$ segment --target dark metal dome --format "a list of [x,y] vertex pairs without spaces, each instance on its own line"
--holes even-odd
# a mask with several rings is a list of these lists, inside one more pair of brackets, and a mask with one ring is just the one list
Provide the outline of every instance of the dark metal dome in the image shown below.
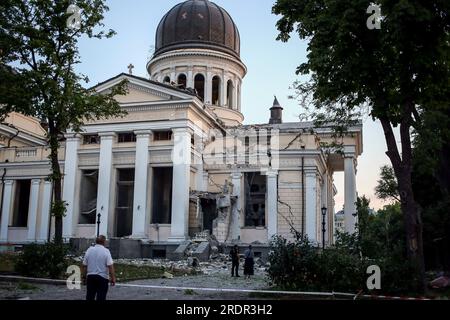
[[162,19],[157,29],[156,35],[155,52],[155,56],[171,50],[191,48],[203,48],[216,50],[227,53],[239,58],[240,54],[240,39],[239,32],[236,26],[228,12],[216,4],[207,0],[188,0],[177,5],[170,10]]

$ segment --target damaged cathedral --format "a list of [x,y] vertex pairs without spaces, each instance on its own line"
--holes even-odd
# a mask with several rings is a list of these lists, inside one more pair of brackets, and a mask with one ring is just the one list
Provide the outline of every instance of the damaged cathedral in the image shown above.
[[[85,123],[81,134],[67,132],[60,153],[61,164],[64,169],[63,198],[68,205],[63,224],[63,233],[65,240],[80,248],[90,243],[98,232],[109,237],[112,254],[118,257],[176,257],[187,249],[189,241],[204,242],[210,239],[223,246],[255,244],[264,248],[275,234],[292,239],[292,228],[306,235],[315,243],[332,244],[334,237],[334,197],[337,192],[333,182],[334,172],[345,172],[345,231],[353,232],[355,227],[356,177],[357,158],[362,152],[362,125],[351,127],[347,135],[336,140],[332,128],[315,128],[311,122],[282,122],[283,109],[276,97],[267,107],[267,123],[243,125],[245,106],[241,105],[241,90],[247,69],[240,57],[240,34],[228,12],[209,0],[189,0],[178,4],[165,14],[156,31],[155,53],[147,64],[148,78],[122,73],[95,86],[97,93],[106,92],[123,80],[128,80],[128,95],[116,97],[127,114],[123,117]],[[13,113],[0,128],[1,219],[0,224],[0,248],[9,250],[27,243],[48,241],[54,232],[50,208],[53,185],[47,180],[50,170],[45,134],[38,120]],[[324,146],[336,142],[342,144],[342,149],[337,150]]]

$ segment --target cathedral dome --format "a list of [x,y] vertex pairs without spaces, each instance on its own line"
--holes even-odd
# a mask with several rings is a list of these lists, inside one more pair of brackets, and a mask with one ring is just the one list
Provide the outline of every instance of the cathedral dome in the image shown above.
[[173,7],[162,19],[158,26],[156,34],[155,53],[155,57],[163,53],[173,50],[199,48],[215,50],[233,55],[239,59],[240,53],[240,38],[238,29],[227,11],[216,4],[207,0],[188,0]]

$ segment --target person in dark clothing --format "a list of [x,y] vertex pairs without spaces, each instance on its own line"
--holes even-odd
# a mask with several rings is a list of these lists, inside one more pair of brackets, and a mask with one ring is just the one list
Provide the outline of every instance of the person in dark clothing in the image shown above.
[[239,249],[237,245],[236,245],[231,249],[230,254],[232,262],[232,272],[231,276],[234,277],[232,276],[236,275],[236,277],[240,277],[238,273],[239,267]]
[[250,276],[254,275],[254,253],[250,244],[248,248],[245,252],[244,255],[245,259],[244,268],[244,274],[248,280],[249,278],[250,280]]

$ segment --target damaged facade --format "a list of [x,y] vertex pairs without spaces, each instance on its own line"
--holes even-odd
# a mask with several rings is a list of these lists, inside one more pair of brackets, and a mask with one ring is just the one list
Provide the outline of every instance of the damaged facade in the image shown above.
[[[248,69],[240,59],[240,41],[237,27],[227,12],[210,1],[196,1],[190,0],[177,5],[165,15],[157,30],[155,53],[147,66],[149,79],[122,73],[97,85],[95,89],[102,94],[124,79],[128,80],[129,94],[117,97],[127,116],[87,123],[80,134],[68,133],[60,151],[61,164],[64,169],[63,198],[68,205],[63,227],[64,239],[92,239],[97,233],[97,219],[100,214],[99,232],[111,238],[140,239],[153,244],[178,244],[197,236],[212,234],[220,243],[267,243],[274,234],[292,238],[291,227],[304,233],[314,242],[322,242],[322,207],[327,207],[325,243],[332,243],[334,232],[334,198],[336,191],[333,181],[333,173],[345,171],[345,229],[352,232],[355,226],[356,176],[357,157],[362,153],[362,126],[351,127],[347,135],[336,141],[330,128],[314,129],[312,123],[282,123],[282,105],[277,101],[267,106],[268,124],[243,125],[244,117],[241,104],[241,85]],[[0,225],[0,241],[2,246],[47,241],[53,234],[53,224],[49,213],[53,187],[47,180],[50,171],[44,131],[36,120],[12,113],[8,125],[0,125],[1,220]],[[341,142],[343,150],[325,148],[324,143]]]

